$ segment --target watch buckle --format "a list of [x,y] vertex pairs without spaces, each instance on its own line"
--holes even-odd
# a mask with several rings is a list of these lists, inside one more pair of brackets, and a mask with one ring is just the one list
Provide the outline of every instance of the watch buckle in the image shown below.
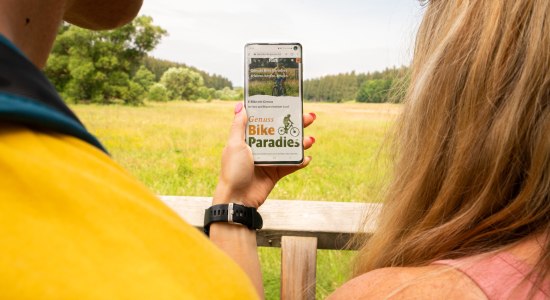
[[228,218],[227,222],[231,224],[236,224],[233,220],[234,210],[233,203],[229,203],[228,206]]

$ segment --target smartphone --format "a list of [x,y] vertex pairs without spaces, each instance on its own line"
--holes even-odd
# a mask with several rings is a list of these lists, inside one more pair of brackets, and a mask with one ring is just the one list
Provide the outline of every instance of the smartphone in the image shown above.
[[303,108],[302,75],[303,71],[302,52],[302,46],[298,43],[250,43],[245,45],[245,105],[248,117],[248,121],[246,129],[246,142],[251,147],[256,165],[297,165],[302,163],[304,158],[303,139]]

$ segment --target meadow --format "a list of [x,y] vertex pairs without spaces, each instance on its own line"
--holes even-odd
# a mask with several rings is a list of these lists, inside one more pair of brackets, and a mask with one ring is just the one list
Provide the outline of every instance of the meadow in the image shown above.
[[[272,95],[273,89],[275,84],[274,80],[264,81],[257,80],[253,81],[250,81],[248,87],[250,96],[259,95]],[[285,91],[285,96],[299,96],[299,91],[298,80],[294,79],[288,79],[283,82],[283,84]]]
[[[211,196],[217,183],[221,155],[232,119],[235,102],[213,101],[208,103],[200,102],[177,101],[166,103],[148,103],[142,107],[79,105],[71,106],[90,131],[100,139],[116,161],[133,174],[156,194],[165,195]],[[388,144],[387,133],[401,108],[396,104],[369,104],[349,103],[339,104],[317,103],[305,103],[304,112],[316,112],[317,121],[305,130],[305,134],[314,136],[316,140],[314,147],[305,153],[314,159],[307,168],[284,179],[277,185],[270,196],[271,199],[289,199],[335,201],[376,202],[381,201],[383,187],[389,174],[387,161],[388,155],[383,145]],[[321,300],[349,277],[349,264],[354,254],[350,251],[319,250],[317,273],[317,298]],[[259,248],[267,299],[279,299],[280,248]]]

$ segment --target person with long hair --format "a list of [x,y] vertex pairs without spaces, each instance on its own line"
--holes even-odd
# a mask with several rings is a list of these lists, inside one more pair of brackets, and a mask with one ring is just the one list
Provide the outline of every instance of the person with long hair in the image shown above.
[[[390,184],[377,230],[363,245],[354,263],[354,278],[336,291],[330,299],[367,299],[400,298],[459,299],[476,298],[501,299],[550,299],[550,0],[505,1],[501,0],[435,0],[426,2],[426,11],[418,32],[404,108],[396,129],[393,178]],[[221,178],[213,203],[222,203],[238,199],[247,206],[260,207],[281,173],[271,176],[268,183],[257,181],[260,175],[265,177],[262,169],[253,167],[251,155],[242,138],[246,121],[245,112],[239,109],[231,133],[239,138],[232,139],[224,153]],[[233,231],[245,230],[235,226],[222,224],[212,240],[226,249],[234,249],[255,236],[239,237]],[[232,255],[246,270],[252,260],[238,251]]]

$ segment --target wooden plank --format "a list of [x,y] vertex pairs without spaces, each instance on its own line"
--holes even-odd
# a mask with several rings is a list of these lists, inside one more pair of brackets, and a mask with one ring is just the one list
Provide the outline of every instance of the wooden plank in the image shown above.
[[[268,200],[259,210],[264,222],[264,228],[258,232],[258,246],[281,247],[281,236],[295,236],[318,237],[318,249],[356,249],[356,245],[348,245],[351,237],[356,233],[370,235],[376,228],[376,220],[382,204],[374,203],[333,202],[323,201],[283,200]],[[211,205],[211,197],[163,196],[159,196],[162,200],[185,220],[192,225],[202,230],[204,214],[204,210]],[[365,226],[361,226],[366,215],[370,216]]]
[[313,237],[294,237],[282,236],[281,263],[281,299],[298,300],[315,300],[316,275],[316,260],[317,238]]
[[[285,230],[311,232],[354,233],[360,231],[360,225],[366,213],[373,210],[379,211],[380,205],[371,203],[337,202],[319,201],[288,200],[268,200],[260,207],[259,211],[263,218],[269,229]],[[370,223],[367,231],[372,232],[375,228],[374,223]]]
[[179,196],[159,196],[161,200],[171,208],[181,217],[190,224],[202,230],[204,223],[204,213],[207,208],[211,206],[212,198],[208,197],[201,197]]
[[[316,232],[290,231],[268,230],[262,230],[257,232],[257,245],[261,247],[281,247],[282,237],[287,236],[314,237],[318,239],[318,249],[339,250],[358,250],[360,245],[352,244],[354,235],[346,233],[338,233]],[[370,236],[368,233],[366,236]]]

